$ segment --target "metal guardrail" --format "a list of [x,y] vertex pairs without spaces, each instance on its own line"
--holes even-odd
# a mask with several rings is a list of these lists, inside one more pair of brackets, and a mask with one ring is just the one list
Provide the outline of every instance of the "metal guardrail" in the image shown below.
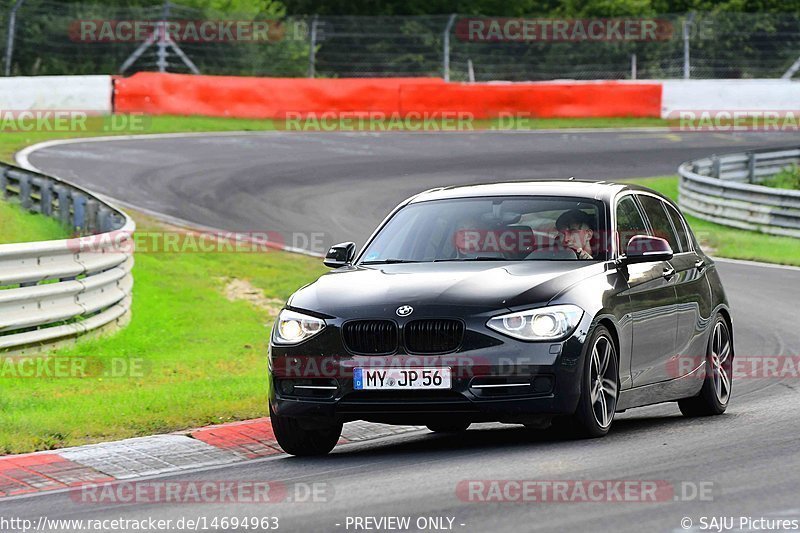
[[25,209],[58,219],[74,231],[75,239],[0,245],[0,352],[31,353],[73,338],[84,333],[123,323],[129,315],[133,282],[131,271],[133,265],[132,242],[135,224],[126,214],[83,189],[56,178],[0,163],[0,192],[4,199],[18,203]]
[[716,156],[687,162],[680,165],[679,204],[683,210],[699,218],[728,226],[771,234],[800,238],[800,191],[781,189],[759,185],[764,178],[775,174],[793,165],[800,165],[800,149],[796,148],[762,150],[745,153]]

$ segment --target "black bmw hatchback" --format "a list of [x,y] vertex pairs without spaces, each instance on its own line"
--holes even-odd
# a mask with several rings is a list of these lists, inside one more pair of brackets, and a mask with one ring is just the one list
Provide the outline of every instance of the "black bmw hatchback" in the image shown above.
[[713,261],[703,253],[681,213],[671,201],[645,188],[603,182],[553,181],[501,183],[432,189],[404,201],[384,220],[358,255],[353,242],[332,246],[324,262],[334,270],[294,293],[277,319],[270,343],[270,413],[277,442],[291,455],[328,454],[339,440],[344,421],[362,420],[394,424],[423,424],[437,433],[465,431],[471,423],[493,421],[543,428],[554,427],[576,436],[599,437],[609,432],[615,413],[641,406],[676,400],[686,416],[723,414],[731,394],[733,331],[727,300]]

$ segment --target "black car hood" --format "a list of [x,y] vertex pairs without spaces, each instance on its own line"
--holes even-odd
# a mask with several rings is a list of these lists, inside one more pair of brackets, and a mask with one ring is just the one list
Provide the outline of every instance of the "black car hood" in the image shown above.
[[342,318],[361,316],[393,316],[398,306],[410,305],[419,310],[434,308],[463,308],[464,312],[474,313],[537,303],[546,303],[563,290],[581,280],[604,271],[604,263],[569,261],[532,261],[528,262],[466,262],[414,263],[342,268],[323,275],[315,282],[297,291],[289,301],[288,306]]

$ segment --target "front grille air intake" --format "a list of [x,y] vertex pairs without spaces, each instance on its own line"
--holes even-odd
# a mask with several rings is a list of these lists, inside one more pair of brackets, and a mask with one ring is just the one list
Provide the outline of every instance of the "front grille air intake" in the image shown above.
[[348,350],[356,354],[373,355],[383,355],[396,353],[398,345],[398,333],[396,324],[388,320],[359,320],[345,323],[342,330],[344,342]]
[[464,333],[464,326],[461,321],[450,319],[423,319],[410,322],[404,327],[404,339],[407,350],[413,354],[440,354],[455,351],[461,344]]

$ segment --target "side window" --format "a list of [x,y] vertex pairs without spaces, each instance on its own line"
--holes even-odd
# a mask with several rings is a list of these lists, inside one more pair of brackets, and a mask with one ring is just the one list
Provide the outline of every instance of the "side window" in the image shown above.
[[654,232],[654,236],[664,239],[668,242],[671,248],[678,254],[681,250],[677,236],[671,222],[670,218],[665,210],[665,206],[663,202],[655,197],[643,195],[639,195],[639,199],[650,222]]
[[689,239],[681,215],[671,206],[667,205],[666,208],[672,221],[677,234],[678,240],[681,246],[681,251],[686,252],[690,251],[691,247],[689,243]]
[[636,235],[646,235],[648,234],[644,220],[632,196],[625,196],[618,202],[616,215],[617,219],[617,229],[618,247],[621,253],[626,253],[627,249],[627,245],[631,238]]

